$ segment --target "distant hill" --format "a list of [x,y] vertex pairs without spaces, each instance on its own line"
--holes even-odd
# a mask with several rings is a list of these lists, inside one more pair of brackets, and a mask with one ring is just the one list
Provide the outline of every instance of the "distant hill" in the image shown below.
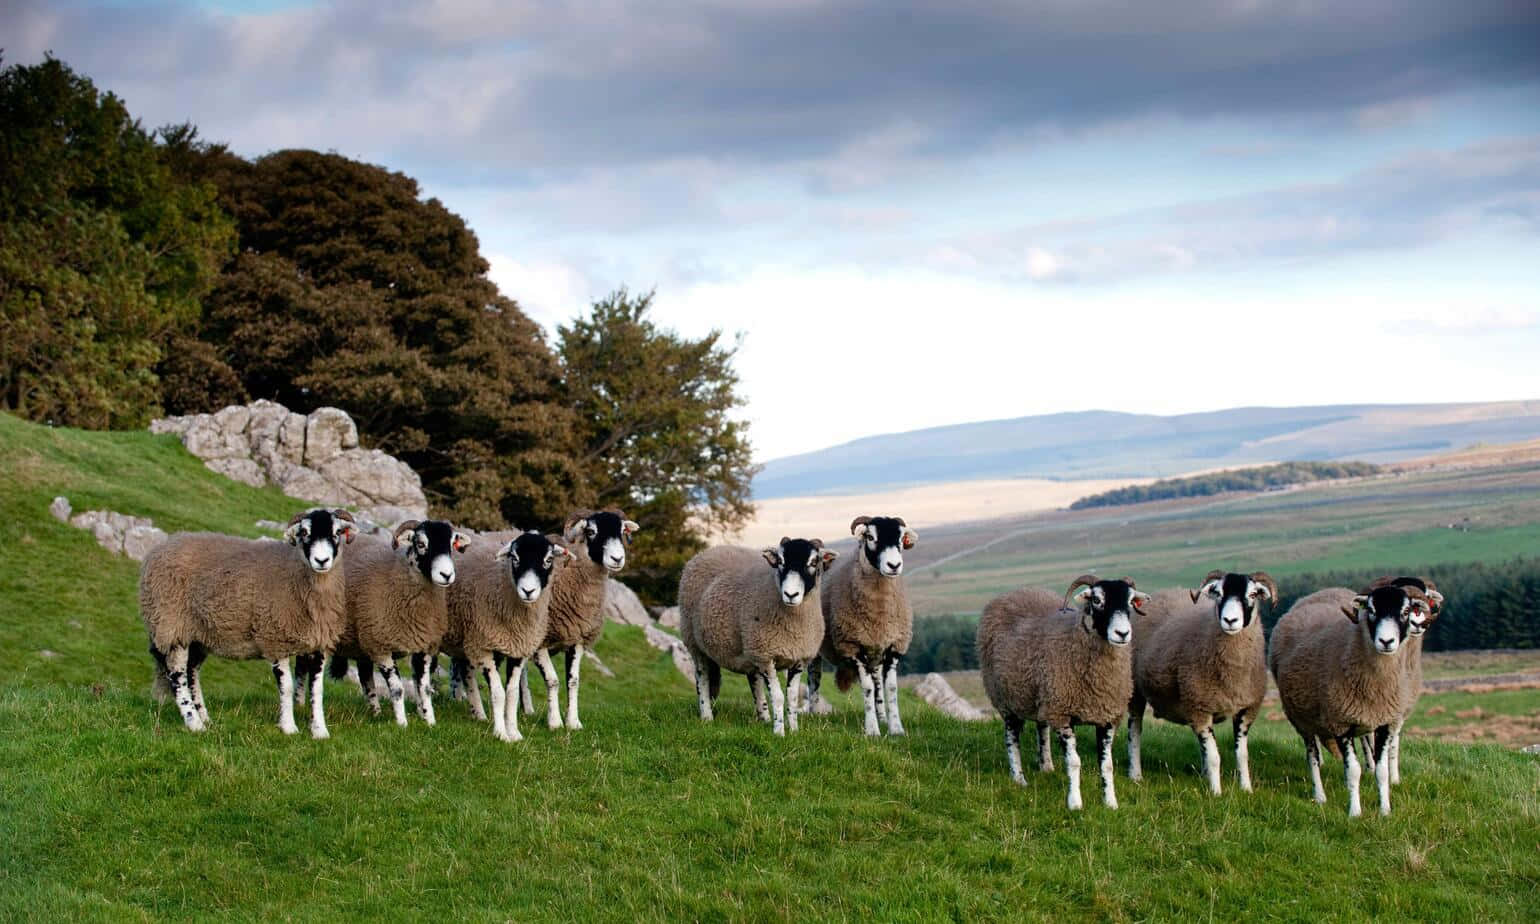
[[1349,405],[1283,408],[1252,407],[1170,416],[1087,411],[971,423],[868,437],[818,451],[769,461],[754,482],[754,496],[762,499],[980,479],[1022,477],[1075,479],[1164,477],[1208,469],[1272,462],[1349,459],[1385,463],[1462,448],[1477,442],[1504,443],[1540,437],[1540,400],[1460,404],[1396,405]]

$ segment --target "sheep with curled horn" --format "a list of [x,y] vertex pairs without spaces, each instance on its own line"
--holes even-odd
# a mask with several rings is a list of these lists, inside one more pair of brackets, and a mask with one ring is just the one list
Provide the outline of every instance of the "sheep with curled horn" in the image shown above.
[[1025,786],[1019,749],[1019,738],[1027,720],[1036,724],[1040,771],[1051,772],[1050,730],[1060,738],[1069,786],[1068,807],[1074,811],[1082,807],[1079,776],[1080,762],[1073,726],[1086,724],[1095,727],[1104,805],[1118,807],[1113,780],[1112,744],[1116,726],[1126,713],[1133,689],[1131,658],[1135,614],[1142,616],[1151,596],[1136,589],[1131,579],[1101,580],[1088,573],[1075,579],[1064,596],[1044,589],[1024,588],[993,599],[985,608],[979,622],[977,642],[982,679],[990,700],[1004,721],[1006,757],[1012,781]]
[[[859,679],[863,695],[865,735],[880,734],[879,722],[892,735],[904,735],[898,704],[898,667],[913,638],[913,612],[903,578],[904,553],[914,548],[919,536],[901,517],[862,516],[853,519],[850,529],[857,542],[856,554],[836,564],[828,576],[822,599],[824,636],[821,657],[836,667],[836,683],[843,692]],[[809,668],[809,693],[806,711],[819,709],[822,666],[817,657]]]
[[1390,813],[1390,763],[1385,755],[1392,728],[1405,714],[1406,643],[1411,622],[1431,615],[1429,597],[1416,587],[1389,584],[1358,595],[1339,587],[1319,591],[1297,601],[1273,628],[1268,659],[1286,716],[1304,741],[1315,801],[1326,802],[1320,776],[1321,743],[1331,741],[1344,761],[1344,777],[1349,796],[1349,816],[1361,815],[1359,787],[1361,768],[1353,743],[1358,736],[1371,735],[1381,815]]
[[[1428,600],[1429,610],[1425,615],[1419,611],[1410,619],[1407,632],[1403,692],[1403,714],[1392,728],[1386,750],[1390,763],[1389,774],[1391,785],[1400,784],[1400,757],[1401,734],[1404,723],[1414,709],[1422,691],[1422,658],[1423,636],[1441,614],[1444,598],[1432,580],[1417,576],[1392,576],[1386,575],[1371,583],[1363,592],[1368,593],[1382,586],[1410,586],[1422,591]],[[1372,738],[1363,735],[1359,740],[1365,766],[1372,771],[1376,769],[1373,754]]]
[[1218,721],[1231,720],[1240,789],[1249,792],[1253,788],[1249,768],[1248,733],[1260,709],[1268,684],[1260,605],[1277,600],[1277,584],[1266,572],[1238,573],[1216,570],[1209,572],[1195,590],[1166,590],[1154,594],[1136,637],[1133,659],[1134,692],[1129,707],[1129,778],[1142,779],[1141,751],[1143,716],[1148,704],[1157,717],[1187,725],[1198,739],[1203,773],[1213,795],[1221,792],[1220,758],[1213,727]]

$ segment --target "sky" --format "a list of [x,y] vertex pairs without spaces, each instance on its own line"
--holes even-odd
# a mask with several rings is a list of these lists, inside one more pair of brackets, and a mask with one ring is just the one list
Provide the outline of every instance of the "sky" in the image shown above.
[[410,174],[476,231],[496,284],[550,331],[614,289],[656,290],[654,319],[693,337],[717,328],[742,338],[736,363],[757,458],[767,460],[882,432],[1085,408],[1168,414],[1246,405],[1540,399],[1540,4],[1529,0],[1163,0],[1025,0],[1016,3],[801,0],[526,2],[6,2],[0,5],[0,41],[6,63],[36,63],[48,51],[120,96],[148,127],[187,120],[247,157],[294,146],[334,151]]

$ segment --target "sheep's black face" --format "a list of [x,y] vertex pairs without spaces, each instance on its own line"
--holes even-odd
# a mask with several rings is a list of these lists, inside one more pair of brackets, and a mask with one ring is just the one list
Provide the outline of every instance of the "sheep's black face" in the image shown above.
[[1403,576],[1392,579],[1391,585],[1404,588],[1411,587],[1423,593],[1429,603],[1426,612],[1419,608],[1414,608],[1413,614],[1409,617],[1408,634],[1412,636],[1419,636],[1425,633],[1432,622],[1436,620],[1440,612],[1443,596],[1437,591],[1435,586],[1421,578],[1413,576]]
[[624,568],[626,557],[626,548],[639,528],[637,524],[612,511],[603,511],[590,514],[574,522],[567,530],[568,541],[585,543],[588,558],[596,564],[611,572],[618,572]]
[[762,554],[769,565],[775,570],[782,605],[798,606],[816,589],[819,576],[837,557],[837,552],[823,549],[820,540],[793,539],[783,537],[778,546],[764,549]]
[[334,511],[323,508],[316,508],[296,516],[290,523],[284,533],[285,540],[298,549],[302,558],[311,569],[318,573],[328,573],[340,558],[343,545],[352,542],[357,530],[351,516],[344,511]]
[[536,531],[526,531],[497,552],[497,558],[505,562],[510,570],[510,577],[519,600],[524,603],[533,603],[538,599],[547,586],[557,564],[572,557],[572,553],[552,537],[543,535]]
[[1272,599],[1270,580],[1259,580],[1259,575],[1250,575],[1235,573],[1227,573],[1222,576],[1211,577],[1200,591],[1214,602],[1221,631],[1227,634],[1237,634],[1250,625],[1256,616],[1259,601]]
[[469,547],[469,541],[446,521],[429,520],[418,523],[405,540],[407,560],[418,569],[425,579],[439,586],[448,586],[454,582],[457,574],[451,553],[462,552]]
[[887,517],[862,517],[852,524],[852,533],[856,538],[862,555],[871,568],[884,577],[896,577],[901,575],[903,567],[903,552],[913,547],[917,540],[917,533],[908,527],[901,518]]
[[1149,596],[1136,590],[1131,582],[1120,580],[1102,580],[1079,588],[1073,595],[1081,610],[1082,626],[1089,632],[1106,640],[1109,644],[1120,647],[1132,642],[1132,613],[1142,609]]
[[1405,641],[1414,617],[1426,619],[1431,611],[1426,598],[1419,590],[1390,585],[1376,588],[1367,594],[1357,596],[1348,611],[1349,619],[1364,628],[1375,651],[1387,655],[1395,653]]

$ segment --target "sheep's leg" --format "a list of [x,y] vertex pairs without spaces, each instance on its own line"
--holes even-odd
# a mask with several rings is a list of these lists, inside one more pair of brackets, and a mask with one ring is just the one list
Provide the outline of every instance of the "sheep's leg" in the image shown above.
[[878,720],[879,730],[885,730],[888,718],[885,701],[885,669],[881,661],[868,668],[871,673],[874,684],[873,697],[873,704]]
[[[206,728],[209,723],[209,716],[201,687],[201,667],[207,655],[206,649],[201,645],[194,643],[189,648],[188,677],[193,704]],[[1397,736],[1400,731],[1397,727]]]
[[300,673],[304,677],[310,692],[310,706],[311,714],[309,728],[313,739],[329,739],[329,732],[326,725],[323,706],[324,674],[323,668],[325,657],[324,652],[312,652],[298,657],[296,664]]
[[898,680],[899,672],[898,668],[899,656],[891,654],[885,659],[883,668],[885,676],[887,715],[887,728],[890,735],[902,736],[906,733],[901,721],[898,699]]
[[450,688],[450,700],[461,701],[466,699],[466,686],[469,663],[461,658],[451,658]]
[[783,737],[786,733],[786,703],[778,672],[772,665],[767,673],[762,675],[768,684],[773,734]]
[[1147,702],[1136,691],[1130,702],[1128,721],[1128,775],[1131,781],[1142,781],[1142,725]]
[[1210,724],[1194,729],[1200,747],[1202,772],[1206,778],[1211,795],[1219,795],[1222,791],[1220,758],[1214,731]]
[[1361,750],[1361,760],[1363,767],[1372,773],[1375,769],[1376,763],[1373,749],[1372,732],[1359,737],[1356,742]]
[[289,663],[289,659],[286,657],[270,661],[271,668],[278,688],[280,707],[279,728],[285,734],[295,734],[298,730],[294,717],[294,689],[293,676]]
[[1046,723],[1038,722],[1036,726],[1038,742],[1038,767],[1040,772],[1052,772],[1054,767],[1051,748],[1050,729]]
[[404,728],[407,724],[407,719],[405,711],[404,691],[398,668],[393,659],[387,657],[378,662],[378,670],[383,677],[386,683],[396,723]]
[[[1386,752],[1390,762],[1389,775],[1391,784],[1398,786],[1400,782],[1399,755],[1402,730],[1405,721],[1404,717],[1397,720],[1390,730],[1390,736]],[[196,697],[201,708],[202,701],[200,693]],[[205,721],[208,715],[204,711]],[[196,693],[196,676],[194,681]]]
[[508,733],[508,740],[514,742],[524,740],[518,726],[520,699],[520,681],[525,671],[525,661],[520,658],[509,658],[507,662],[507,672],[506,691],[503,702],[505,714],[505,727]]
[[461,679],[461,698],[467,702],[472,717],[478,721],[483,721],[487,718],[480,693],[478,679],[478,671],[472,667],[470,660],[466,658],[455,658],[453,662],[453,671],[459,672]]
[[878,723],[876,704],[876,681],[862,660],[857,658],[855,662],[863,696],[865,714],[864,719],[864,734],[868,736],[876,736],[880,734]]
[[770,722],[770,713],[765,681],[762,675],[755,671],[750,671],[747,678],[755,706],[756,716],[759,721]]
[[822,671],[822,655],[815,655],[807,667],[807,695],[804,710],[810,714],[817,714],[819,710],[821,701],[820,691]]
[[1391,803],[1392,767],[1390,747],[1393,740],[1391,726],[1385,725],[1377,727],[1373,733],[1374,755],[1376,760],[1375,773],[1379,799],[1379,808],[1381,816],[1388,816],[1391,812]]
[[1119,806],[1115,794],[1114,777],[1113,742],[1116,724],[1097,725],[1096,734],[1104,805],[1114,810]]
[[368,705],[372,716],[379,716],[381,712],[379,689],[375,681],[376,668],[373,660],[365,656],[357,659],[356,666],[358,683]]
[[1026,786],[1026,781],[1023,773],[1019,745],[1020,736],[1024,726],[1024,721],[1019,717],[1004,715],[1004,738],[1007,762],[1011,780],[1015,783]]
[[520,674],[520,692],[523,714],[528,715],[535,715],[534,703],[530,686],[530,674],[527,664]]
[[798,731],[798,711],[797,707],[801,694],[801,674],[803,669],[801,665],[794,664],[787,669],[786,702],[786,720],[788,731],[793,732]]
[[411,655],[411,662],[413,673],[413,681],[416,692],[417,710],[420,718],[430,727],[436,724],[436,720],[432,700],[431,682],[432,678],[429,657],[426,653],[418,652]]
[[1321,765],[1320,742],[1318,738],[1313,735],[1303,735],[1307,753],[1307,758],[1313,790],[1312,799],[1319,804],[1324,804],[1327,802],[1321,776]]
[[174,699],[188,729],[194,732],[202,732],[206,725],[198,710],[189,679],[189,650],[187,646],[176,645],[170,647],[165,655],[167,679],[171,687]]
[[1361,803],[1359,787],[1361,776],[1361,766],[1354,746],[1353,736],[1343,735],[1337,737],[1337,743],[1342,753],[1344,762],[1344,783],[1348,792],[1349,804],[1348,817],[1357,817],[1361,815]]
[[1072,726],[1065,726],[1057,730],[1063,751],[1063,756],[1069,787],[1067,805],[1070,810],[1079,810],[1083,807],[1080,784],[1080,774],[1081,762],[1078,752],[1076,737]]
[[1234,746],[1240,789],[1244,792],[1252,792],[1253,788],[1249,766],[1249,752],[1248,739],[1253,717],[1247,710],[1242,710],[1233,717],[1232,724],[1235,739]]
[[546,687],[548,712],[547,723],[549,728],[554,729],[562,727],[562,722],[559,699],[557,674],[548,649],[541,649],[536,655],[536,663],[540,671]]
[[579,702],[580,668],[584,650],[583,645],[576,645],[566,651],[566,676],[567,698],[566,723],[569,730],[579,730],[583,727],[579,719]]
[[494,735],[498,739],[504,741],[513,741],[506,727],[505,705],[504,698],[505,690],[490,654],[480,657],[473,667],[488,686],[491,703],[491,713]]
[[695,670],[695,678],[699,718],[704,721],[713,721],[714,717],[709,690],[709,675],[704,655],[696,655],[693,659]]

